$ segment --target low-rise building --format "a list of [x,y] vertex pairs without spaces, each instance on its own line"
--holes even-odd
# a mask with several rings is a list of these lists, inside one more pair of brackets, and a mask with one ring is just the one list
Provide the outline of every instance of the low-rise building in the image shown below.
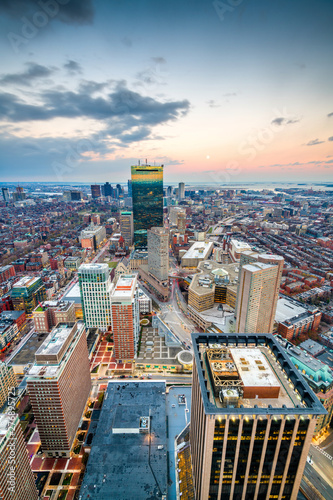
[[37,332],[50,332],[54,326],[55,326],[59,323],[74,322],[76,318],[75,315],[75,306],[74,301],[55,300],[57,301],[45,301],[36,307],[33,312],[33,317],[35,328]]
[[214,245],[214,243],[210,242],[198,241],[193,244],[181,258],[181,267],[186,268],[196,268],[200,262],[208,259],[212,253]]
[[319,326],[322,314],[317,307],[307,305],[285,296],[280,296],[277,302],[277,305],[275,317],[275,321],[277,324],[277,329],[278,333],[289,340],[295,339],[300,335],[311,330],[317,330],[318,326]]

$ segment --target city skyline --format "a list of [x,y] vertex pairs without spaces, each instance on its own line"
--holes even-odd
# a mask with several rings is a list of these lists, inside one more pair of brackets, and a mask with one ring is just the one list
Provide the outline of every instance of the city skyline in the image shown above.
[[35,2],[30,1],[0,4],[2,36],[0,44],[2,50],[1,93],[0,169],[2,181],[33,181],[101,183],[108,179],[112,182],[125,182],[130,176],[130,166],[147,158],[149,164],[164,164],[165,182],[190,182],[231,183],[255,181],[272,182],[283,181],[326,182],[332,179],[333,109],[331,102],[332,63],[331,59],[333,6],[329,1],[322,0],[315,5],[309,1],[254,3],[244,1],[208,2],[198,0],[182,5],[172,2],[105,3],[100,0]]

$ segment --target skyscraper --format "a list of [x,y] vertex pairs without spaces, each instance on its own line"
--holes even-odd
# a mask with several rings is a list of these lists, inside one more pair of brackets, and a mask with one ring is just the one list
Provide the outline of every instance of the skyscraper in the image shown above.
[[5,362],[0,362],[0,408],[8,401],[9,392],[13,390],[17,385],[16,378],[12,366],[8,366]]
[[28,372],[27,386],[33,411],[37,424],[43,452],[50,456],[61,456],[68,457],[76,434],[77,429],[91,388],[90,370],[85,327],[82,321],[75,323],[59,323],[46,338],[35,354],[35,362]]
[[130,180],[128,180],[128,197],[132,197],[132,181]]
[[128,361],[134,360],[136,356],[139,337],[139,331],[140,327],[137,282],[137,274],[123,275],[119,277],[111,299],[112,305],[112,324],[114,344],[114,355],[117,360]]
[[133,235],[134,231],[133,224],[133,213],[129,211],[125,211],[120,213],[120,231],[126,243],[126,244],[131,245],[133,244]]
[[168,231],[162,227],[152,227],[148,232],[148,272],[151,274],[161,282],[164,282],[168,280],[169,264],[169,235]]
[[110,183],[108,182],[106,182],[102,187],[102,191],[103,196],[108,197],[112,197],[113,189]]
[[19,416],[14,414],[4,414],[0,415],[0,498],[4,500],[36,500],[39,498],[33,473],[30,466],[28,452],[24,440],[21,426]]
[[2,192],[3,200],[5,201],[9,201],[9,192],[8,188],[4,187],[2,187]]
[[136,248],[143,247],[147,247],[147,230],[153,227],[163,227],[163,165],[159,166],[143,165],[131,166],[133,208],[134,228],[134,244]]
[[79,267],[78,272],[79,283],[83,314],[84,321],[87,328],[100,328],[107,329],[111,324],[111,296],[113,289],[113,285],[111,281],[109,266],[106,264],[83,264]]
[[190,435],[193,478],[197,498],[201,500],[255,500],[273,498],[284,500],[296,500],[317,417],[327,412],[272,335],[191,334],[195,359],[193,370]]
[[96,184],[95,185],[91,185],[91,191],[92,199],[95,199],[100,197],[101,195],[101,186]]
[[241,295],[240,288],[242,269],[244,265],[249,264],[260,262],[270,265],[276,265],[277,267],[276,281],[274,286],[275,292],[275,296],[273,300],[271,312],[272,321],[274,322],[275,315],[281,280],[284,264],[284,258],[278,255],[261,253],[254,252],[251,250],[247,250],[240,253],[240,257],[238,279],[238,289],[237,293],[235,310],[237,316],[238,302],[239,298]]
[[180,184],[179,182],[178,193],[178,200],[180,201],[184,199],[185,197],[185,185],[182,181]]
[[256,262],[256,263],[244,265],[241,271],[241,275],[237,295],[236,326],[236,332],[243,333],[259,333],[263,332],[272,333],[273,329],[278,292],[279,283],[277,277],[279,270],[279,266]]

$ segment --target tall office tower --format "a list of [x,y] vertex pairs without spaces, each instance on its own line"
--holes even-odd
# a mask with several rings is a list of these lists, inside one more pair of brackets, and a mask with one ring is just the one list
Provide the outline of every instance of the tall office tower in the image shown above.
[[177,228],[180,233],[181,234],[185,234],[186,230],[186,213],[182,212],[177,214]]
[[103,196],[108,197],[112,197],[113,189],[110,183],[108,182],[107,182],[102,186],[103,192]]
[[173,193],[173,188],[172,186],[168,186],[167,189],[167,191],[166,196],[171,197]]
[[101,328],[106,329],[112,324],[111,313],[111,296],[114,287],[110,277],[110,272],[108,264],[82,264],[78,270],[78,275],[84,322],[87,328]]
[[3,187],[2,190],[2,194],[4,201],[9,201],[9,192],[8,188]]
[[128,180],[128,197],[132,197],[132,181],[130,180]]
[[136,248],[147,248],[147,230],[153,227],[163,227],[163,165],[159,166],[143,165],[131,166],[132,186],[133,212],[134,226],[134,244]]
[[278,266],[265,264],[257,261],[256,263],[244,265],[242,268],[240,281],[237,294],[236,327],[236,332],[241,333],[272,333],[275,315],[276,306],[278,295],[277,287],[278,283],[277,276],[279,270]]
[[178,200],[180,201],[184,199],[185,197],[185,185],[182,181],[180,184],[179,182],[178,193]]
[[169,264],[169,235],[168,231],[162,227],[154,227],[147,231],[148,237],[148,273],[153,275],[159,281],[163,282],[168,280]]
[[2,407],[8,400],[9,395],[13,388],[17,386],[16,378],[12,366],[7,366],[7,364],[3,362],[0,362],[0,407]]
[[275,317],[277,301],[278,299],[281,280],[284,264],[284,259],[282,256],[262,253],[262,254],[254,252],[251,250],[246,250],[248,251],[243,251],[240,255],[239,269],[238,278],[238,289],[237,294],[235,310],[237,314],[239,292],[240,288],[241,277],[242,269],[244,265],[249,264],[260,262],[271,265],[276,265],[278,269],[276,277],[275,290],[276,296],[274,300],[273,311],[272,309],[273,322]]
[[222,334],[217,335],[207,334],[192,334],[194,357],[191,407],[190,436],[193,478],[197,498],[201,500],[253,500],[277,498],[281,500],[296,500],[311,441],[318,416],[327,412],[273,336],[269,334],[246,335]]
[[123,189],[120,184],[117,184],[116,187],[116,198],[119,199],[119,198],[123,193]]
[[140,324],[139,311],[137,280],[137,274],[128,275],[124,274],[119,277],[111,299],[112,307],[112,324],[114,344],[114,355],[117,360],[128,361],[134,360],[136,356],[139,337]]
[[124,239],[126,244],[131,245],[133,244],[133,235],[134,231],[133,222],[133,213],[129,211],[125,211],[120,213],[120,232]]
[[96,184],[95,185],[91,185],[91,191],[92,199],[95,199],[100,197],[101,195],[101,186]]
[[43,451],[48,456],[69,457],[72,444],[90,392],[91,386],[90,369],[85,328],[84,323],[81,321],[76,323],[59,323],[46,338],[35,354],[35,363],[30,369],[27,376],[27,386],[33,411],[35,417]]
[[169,220],[170,224],[175,225],[177,225],[177,219],[179,214],[184,214],[186,217],[186,210],[183,208],[175,206],[171,206],[169,209]]
[[39,498],[34,476],[30,466],[28,452],[24,440],[19,417],[14,413],[0,414],[0,498],[3,500],[36,500]]

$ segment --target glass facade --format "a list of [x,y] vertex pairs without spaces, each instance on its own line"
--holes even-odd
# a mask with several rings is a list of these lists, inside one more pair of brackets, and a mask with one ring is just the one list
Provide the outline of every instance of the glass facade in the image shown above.
[[[266,419],[257,419],[256,423],[252,418],[244,418],[242,424],[239,419],[234,418],[230,419],[228,425],[225,419],[220,418],[215,421],[213,448],[209,492],[209,500],[220,500],[229,498],[233,484],[233,499],[240,499],[244,492],[244,484],[246,484],[245,500],[256,498],[264,500],[267,496],[270,481],[272,480],[269,498],[278,498],[280,494],[282,479],[287,465],[288,470],[281,499],[287,500],[291,495],[309,423],[308,419],[287,418],[284,420],[273,418],[270,422]],[[267,441],[258,493],[255,498],[255,493],[265,437]],[[223,452],[224,447],[226,450],[223,471],[221,497],[218,496]],[[298,425],[290,463],[287,459],[295,427]],[[281,438],[273,479],[272,474],[273,466],[279,438]],[[249,455],[252,438],[253,442],[252,456]],[[248,477],[246,482],[246,471],[250,460]],[[227,424],[228,429],[225,442],[225,430]],[[239,431],[240,425],[243,426],[239,437]],[[236,456],[238,447],[238,461]],[[236,474],[234,478],[235,466]]]
[[147,248],[147,230],[153,227],[163,227],[163,166],[157,166],[144,165],[140,166],[131,166],[132,192],[134,228],[134,244],[136,248]]

